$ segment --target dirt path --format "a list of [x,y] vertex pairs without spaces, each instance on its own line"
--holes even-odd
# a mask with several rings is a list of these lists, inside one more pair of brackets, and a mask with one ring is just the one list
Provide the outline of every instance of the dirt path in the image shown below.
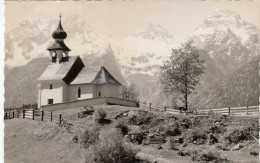
[[154,163],[156,162],[157,163],[190,163],[190,158],[178,156],[175,151],[163,149],[159,150],[149,147],[139,146],[137,147],[141,150],[137,155],[140,159],[147,160]]

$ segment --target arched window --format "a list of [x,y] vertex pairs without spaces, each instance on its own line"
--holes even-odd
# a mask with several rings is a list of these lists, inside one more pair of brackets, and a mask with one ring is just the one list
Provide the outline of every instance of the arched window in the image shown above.
[[50,84],[50,89],[52,89],[52,84]]
[[79,86],[78,91],[78,98],[82,97],[81,96],[81,88]]
[[101,92],[99,90],[99,97],[101,97]]

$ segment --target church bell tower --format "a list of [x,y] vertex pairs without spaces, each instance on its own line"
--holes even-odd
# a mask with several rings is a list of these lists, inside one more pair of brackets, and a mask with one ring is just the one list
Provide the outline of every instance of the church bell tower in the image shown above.
[[72,51],[65,45],[64,40],[65,38],[66,40],[67,34],[63,29],[61,23],[61,14],[60,17],[58,28],[52,33],[52,37],[55,39],[55,42],[49,47],[46,49],[49,51],[50,55],[50,62],[61,63],[59,62],[64,62],[68,61],[68,55],[69,51]]

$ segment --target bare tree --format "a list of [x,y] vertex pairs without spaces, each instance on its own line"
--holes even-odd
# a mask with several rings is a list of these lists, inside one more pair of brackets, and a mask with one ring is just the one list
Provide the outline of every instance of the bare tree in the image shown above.
[[123,99],[134,101],[138,101],[138,99],[139,93],[137,91],[134,83],[129,83],[131,84],[124,85],[122,86],[121,95]]
[[181,45],[181,47],[177,49],[173,49],[170,57],[169,60],[165,61],[163,66],[161,68],[161,82],[163,86],[164,92],[167,94],[172,94],[177,92],[181,95],[181,99],[185,106],[186,111],[188,108],[188,95],[192,93],[194,93],[195,87],[195,86],[199,84],[200,77],[204,72],[205,67],[203,66],[204,61],[200,60],[198,51],[195,46],[192,45],[192,41],[189,41]]

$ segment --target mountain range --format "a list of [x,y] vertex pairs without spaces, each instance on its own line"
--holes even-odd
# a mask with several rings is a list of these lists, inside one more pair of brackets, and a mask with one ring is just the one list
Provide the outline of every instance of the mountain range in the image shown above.
[[[118,80],[123,83],[130,82],[135,83],[141,101],[153,102],[156,105],[164,105],[171,102],[164,94],[160,86],[160,75],[159,71],[163,61],[169,57],[171,53],[171,49],[178,47],[179,43],[175,37],[160,25],[155,25],[150,23],[145,27],[138,30],[134,33],[119,39],[98,36],[90,26],[79,16],[74,15],[62,20],[63,29],[69,34],[65,41],[66,45],[72,50],[69,55],[80,55],[83,61],[86,66],[97,65],[105,65]],[[206,89],[213,91],[213,85],[217,82],[223,81],[230,76],[241,76],[237,70],[246,65],[259,56],[260,49],[259,44],[260,33],[256,26],[243,20],[238,13],[228,10],[216,10],[213,14],[206,18],[204,22],[200,25],[188,39],[192,39],[199,50],[200,56],[205,62],[206,69],[204,74],[201,78],[201,84],[196,95],[191,96],[191,103],[200,103],[202,107],[203,104],[215,98],[215,96],[210,96]],[[57,20],[52,20],[42,19],[37,21],[29,20],[22,21],[18,27],[5,34],[5,61],[6,65],[5,70],[5,107],[18,106],[27,103],[36,103],[36,80],[47,66],[48,62],[48,53],[46,49],[53,41],[51,35],[57,26]],[[213,103],[211,107],[222,105]],[[247,72],[255,76],[254,72],[249,71]],[[227,104],[220,100],[220,103]]]

